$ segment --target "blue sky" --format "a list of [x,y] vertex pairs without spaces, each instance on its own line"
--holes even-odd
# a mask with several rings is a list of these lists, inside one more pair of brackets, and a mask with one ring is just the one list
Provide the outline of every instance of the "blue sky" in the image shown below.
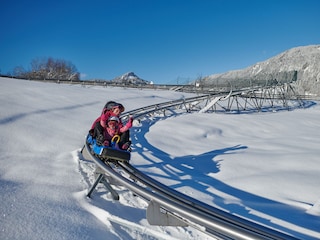
[[33,59],[52,57],[69,61],[76,66],[83,79],[103,79],[110,80],[127,72],[133,72],[141,78],[158,83],[181,83],[203,76],[244,68],[274,56],[284,51],[294,47],[316,44],[320,44],[320,1],[316,0],[112,0],[68,0],[42,1],[3,0],[0,6],[0,70],[3,75],[9,73],[17,66],[21,66],[28,70]]

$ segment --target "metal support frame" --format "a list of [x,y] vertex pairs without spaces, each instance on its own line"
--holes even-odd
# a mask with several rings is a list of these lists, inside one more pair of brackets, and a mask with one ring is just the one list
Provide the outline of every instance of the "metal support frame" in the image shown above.
[[180,226],[187,227],[188,225],[187,223],[177,216],[176,216],[172,213],[163,209],[159,203],[154,200],[151,200],[148,205],[146,213],[147,220],[150,225],[167,226]]
[[103,174],[99,174],[99,175],[89,190],[87,194],[87,198],[88,197],[90,198],[92,193],[95,189],[96,187],[103,177]]
[[89,190],[87,194],[87,197],[91,198],[91,195],[95,189],[98,184],[98,183],[102,183],[110,192],[112,196],[113,200],[119,200],[119,195],[112,187],[107,181],[103,173],[99,173],[98,177],[97,178]]

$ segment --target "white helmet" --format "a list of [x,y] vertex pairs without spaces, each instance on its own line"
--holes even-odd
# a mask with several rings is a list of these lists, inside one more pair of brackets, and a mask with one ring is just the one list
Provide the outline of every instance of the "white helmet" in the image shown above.
[[119,118],[115,116],[111,116],[108,120],[108,122],[111,121],[115,121],[119,123]]

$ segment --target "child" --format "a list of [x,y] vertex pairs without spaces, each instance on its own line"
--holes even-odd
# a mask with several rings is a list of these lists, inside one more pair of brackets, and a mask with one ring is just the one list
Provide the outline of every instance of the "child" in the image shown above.
[[105,106],[100,116],[96,119],[92,125],[91,129],[94,129],[98,121],[102,127],[106,127],[106,123],[109,117],[112,116],[116,116],[119,118],[121,113],[125,110],[122,104],[114,102],[115,101],[109,101]]
[[90,132],[97,141],[98,146],[99,145],[103,145],[104,143],[105,138],[104,133],[106,129],[107,131],[107,123],[110,117],[117,117],[118,119],[118,125],[120,138],[119,145],[122,149],[127,150],[130,146],[131,145],[129,129],[133,126],[132,125],[133,120],[132,115],[129,119],[126,125],[123,125],[123,124],[120,118],[120,114],[124,111],[124,109],[123,105],[112,101],[110,102],[113,103],[108,105],[109,109],[105,107],[100,117],[96,119],[91,128]]
[[107,125],[104,132],[104,140],[103,145],[106,146],[110,146],[111,141],[113,137],[120,134],[119,123],[119,118],[115,116],[113,116],[109,118],[106,125]]

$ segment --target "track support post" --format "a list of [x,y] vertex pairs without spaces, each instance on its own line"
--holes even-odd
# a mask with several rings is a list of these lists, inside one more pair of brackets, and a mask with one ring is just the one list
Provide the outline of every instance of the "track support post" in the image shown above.
[[104,177],[104,174],[100,172],[97,178],[89,190],[87,194],[87,197],[91,198],[91,195],[95,189],[98,184],[98,183],[102,183],[106,188],[108,190],[109,190],[112,196],[113,200],[119,200],[119,195],[112,187]]

